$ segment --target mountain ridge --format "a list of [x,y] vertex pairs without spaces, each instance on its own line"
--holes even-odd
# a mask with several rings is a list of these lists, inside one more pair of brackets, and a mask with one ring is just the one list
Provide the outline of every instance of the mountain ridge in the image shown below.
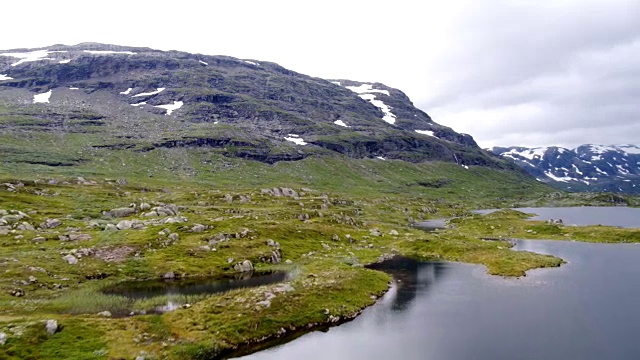
[[540,180],[562,189],[577,191],[600,191],[630,193],[640,193],[640,146],[631,144],[619,145],[606,145],[584,144],[571,149],[556,146],[531,148],[525,147],[494,147],[490,150],[495,154],[512,161]]
[[[480,149],[470,135],[460,134],[433,121],[424,111],[417,109],[403,91],[377,83],[365,83],[342,79],[342,84],[297,73],[272,62],[133,47],[92,43],[57,45],[35,49],[0,50],[0,115],[22,118],[24,122],[6,121],[1,125],[5,134],[38,130],[103,135],[86,142],[80,151],[100,149],[129,149],[133,151],[149,151],[159,148],[211,148],[227,157],[240,157],[269,163],[298,160],[317,155],[342,155],[353,158],[396,159],[413,162],[430,161],[453,162],[462,166],[487,166],[513,170],[517,168]],[[370,91],[357,92],[348,87],[367,87]]]

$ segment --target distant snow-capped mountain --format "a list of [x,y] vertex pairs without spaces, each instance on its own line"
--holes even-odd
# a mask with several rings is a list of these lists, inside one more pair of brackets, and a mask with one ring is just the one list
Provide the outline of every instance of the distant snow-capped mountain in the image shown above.
[[490,151],[506,159],[513,161],[539,180],[550,184],[559,188],[576,191],[605,191],[631,193],[640,193],[640,145],[609,145],[609,146],[586,144],[573,149],[568,149],[560,147],[538,147],[534,148],[520,147],[493,147]]

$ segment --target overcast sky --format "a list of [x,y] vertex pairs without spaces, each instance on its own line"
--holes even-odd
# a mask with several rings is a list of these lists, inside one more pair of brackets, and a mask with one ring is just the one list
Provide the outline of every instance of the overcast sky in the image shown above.
[[558,145],[570,147],[585,143],[610,144],[640,143],[640,0],[565,1],[561,0],[418,1],[414,0],[324,1],[233,0],[219,1],[159,1],[119,0],[101,1],[30,0],[2,2],[0,49],[95,42],[178,50],[276,62],[295,71],[323,78],[342,78],[383,83],[402,90],[437,122],[473,136],[482,147],[515,145],[532,146]]

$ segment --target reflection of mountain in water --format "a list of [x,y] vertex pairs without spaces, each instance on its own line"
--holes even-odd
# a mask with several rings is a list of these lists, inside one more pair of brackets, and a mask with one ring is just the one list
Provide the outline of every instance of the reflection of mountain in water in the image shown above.
[[443,263],[435,262],[424,262],[402,257],[394,257],[393,259],[367,266],[368,268],[385,272],[391,275],[397,283],[397,292],[390,309],[397,311],[404,311],[416,297],[419,292],[424,292],[440,278],[445,274],[447,269]]

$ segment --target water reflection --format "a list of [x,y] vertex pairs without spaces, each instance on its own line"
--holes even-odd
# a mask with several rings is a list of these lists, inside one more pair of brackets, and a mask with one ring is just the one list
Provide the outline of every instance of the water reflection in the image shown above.
[[130,299],[142,299],[170,295],[195,295],[220,293],[239,288],[255,287],[285,281],[289,273],[282,271],[275,272],[263,272],[257,273],[249,272],[241,273],[229,278],[192,278],[165,280],[161,279],[154,280],[122,282],[103,290],[104,294],[123,296]]
[[387,297],[393,297],[393,301],[391,302],[390,309],[396,311],[401,311],[406,309],[416,297],[418,293],[426,293],[429,287],[433,285],[436,281],[446,273],[446,267],[443,263],[433,262],[422,262],[403,257],[394,257],[393,259],[367,266],[368,268],[385,272],[389,274],[393,277],[396,289]]

